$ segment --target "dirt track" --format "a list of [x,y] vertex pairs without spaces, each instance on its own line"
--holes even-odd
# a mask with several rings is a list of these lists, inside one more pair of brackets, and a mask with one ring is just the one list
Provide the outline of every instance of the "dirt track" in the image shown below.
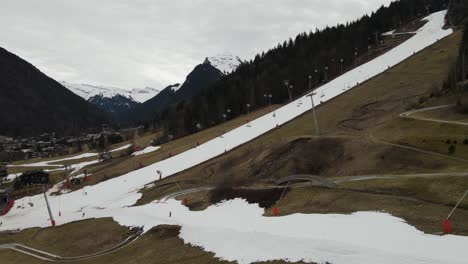
[[47,261],[64,263],[67,262],[73,262],[91,259],[109,254],[119,250],[127,246],[132,243],[139,238],[143,231],[142,229],[133,229],[132,233],[128,236],[125,240],[113,247],[99,252],[86,255],[79,256],[67,257],[60,256],[20,244],[14,243],[8,244],[4,244],[0,245],[0,250],[12,250],[38,259]]

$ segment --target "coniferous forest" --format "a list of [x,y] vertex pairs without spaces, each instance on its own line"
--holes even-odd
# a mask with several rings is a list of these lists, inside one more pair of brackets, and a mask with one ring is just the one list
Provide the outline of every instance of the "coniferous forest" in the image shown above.
[[468,20],[467,21],[468,15],[468,2],[465,0],[451,0],[450,3],[450,17],[451,23],[456,25],[461,24],[465,24]]
[[269,94],[273,104],[286,103],[289,99],[288,90],[284,84],[287,79],[294,98],[308,91],[310,75],[312,86],[316,87],[338,76],[344,72],[382,52],[380,48],[382,33],[414,24],[415,20],[423,17],[433,12],[448,8],[449,2],[445,0],[402,0],[394,2],[387,7],[382,7],[372,14],[366,15],[356,21],[303,33],[278,45],[264,53],[256,55],[253,60],[241,64],[235,72],[223,78],[193,98],[181,101],[165,109],[152,120],[155,124],[164,128],[165,133],[180,136],[197,131],[196,124],[207,127],[223,122],[223,115],[229,110],[227,120],[246,113],[248,103],[251,111],[269,105]]

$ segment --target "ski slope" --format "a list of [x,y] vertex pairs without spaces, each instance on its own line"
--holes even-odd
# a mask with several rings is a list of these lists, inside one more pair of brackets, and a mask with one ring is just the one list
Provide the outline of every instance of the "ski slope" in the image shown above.
[[[453,236],[437,237],[421,233],[399,219],[383,213],[357,213],[350,216],[344,215],[297,215],[275,218],[264,218],[258,206],[235,200],[216,207],[212,207],[202,212],[191,212],[174,200],[170,200],[165,204],[157,203],[136,207],[130,207],[142,196],[138,191],[150,183],[159,179],[156,170],[161,170],[166,177],[195,166],[249,141],[293,119],[311,109],[311,98],[305,96],[295,101],[251,122],[249,126],[245,125],[226,133],[223,137],[219,137],[178,155],[143,168],[78,191],[67,193],[60,196],[49,196],[54,215],[60,210],[63,216],[56,218],[57,225],[88,218],[112,217],[122,225],[131,226],[144,226],[145,230],[160,224],[177,224],[182,226],[181,237],[187,242],[204,248],[227,260],[236,260],[240,263],[249,263],[255,260],[267,260],[282,259],[296,261],[303,259],[320,262],[329,261],[333,263],[462,263],[468,258],[468,252],[461,247],[468,245],[468,238]],[[441,11],[426,17],[427,22],[413,37],[387,53],[349,72],[317,89],[313,98],[316,105],[327,101],[394,66],[419,51],[452,33],[452,29],[442,30],[446,11]],[[35,207],[13,208],[6,216],[0,217],[3,223],[0,230],[23,229],[33,227],[46,227],[50,225],[43,195],[37,195],[30,198]],[[453,248],[440,250],[444,244]],[[168,218],[169,211],[173,213],[174,217]],[[410,244],[415,252],[409,252]],[[366,226],[370,227],[367,235]]]

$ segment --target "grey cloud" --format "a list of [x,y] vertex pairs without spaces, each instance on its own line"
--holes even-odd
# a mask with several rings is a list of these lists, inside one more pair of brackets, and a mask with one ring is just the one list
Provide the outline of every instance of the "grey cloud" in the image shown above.
[[13,1],[1,0],[0,22],[3,26],[0,41],[0,45],[28,60],[53,78],[61,80],[118,86],[130,88],[148,86],[160,88],[173,83],[182,81],[186,74],[206,57],[225,52],[230,52],[245,59],[250,59],[257,53],[270,48],[281,42],[302,32],[355,19],[376,9],[383,4],[388,4],[392,0],[289,0],[215,0],[178,0],[174,1],[150,0],[21,0]]

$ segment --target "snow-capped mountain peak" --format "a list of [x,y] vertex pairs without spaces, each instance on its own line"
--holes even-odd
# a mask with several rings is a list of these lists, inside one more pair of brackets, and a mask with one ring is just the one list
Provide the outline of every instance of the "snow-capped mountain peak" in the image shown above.
[[221,71],[224,74],[228,74],[233,72],[242,62],[242,60],[238,57],[228,53],[224,53],[226,54],[215,55],[217,56],[208,57],[205,59],[205,63],[209,63],[214,67]]
[[150,99],[159,93],[160,91],[157,89],[149,87],[141,88],[134,88],[130,90],[122,88],[109,86],[105,86],[84,84],[74,84],[66,82],[61,82],[61,84],[74,93],[87,100],[97,95],[101,95],[106,98],[111,98],[117,95],[120,95],[130,99],[136,102],[142,103]]

